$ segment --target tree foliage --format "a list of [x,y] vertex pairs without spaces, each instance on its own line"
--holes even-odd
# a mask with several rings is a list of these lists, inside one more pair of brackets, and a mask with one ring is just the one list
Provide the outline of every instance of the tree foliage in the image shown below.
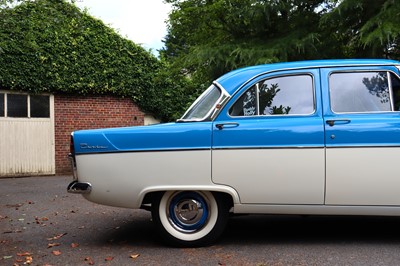
[[320,58],[319,48],[320,42],[319,19],[326,10],[326,1],[322,0],[272,0],[188,0],[184,1],[176,0],[167,0],[173,4],[174,9],[170,16],[168,34],[165,41],[166,47],[163,52],[164,56],[178,65],[183,67],[191,73],[200,73],[201,77],[215,78],[229,70],[248,65],[285,61]]
[[166,0],[174,7],[168,22],[169,27],[165,42],[166,47],[162,52],[163,56],[175,67],[183,70],[186,75],[190,74],[193,79],[199,83],[207,83],[228,71],[242,66],[282,61],[288,61],[312,59],[362,57],[384,57],[399,58],[400,8],[399,0],[378,0],[374,1],[364,0],[274,0]]
[[400,0],[377,0],[373,1],[365,0],[342,0],[336,8],[322,18],[322,24],[326,25],[331,24],[328,31],[337,35],[348,48],[347,53],[347,57],[366,57],[387,58],[400,59],[400,53],[399,49],[400,39]]

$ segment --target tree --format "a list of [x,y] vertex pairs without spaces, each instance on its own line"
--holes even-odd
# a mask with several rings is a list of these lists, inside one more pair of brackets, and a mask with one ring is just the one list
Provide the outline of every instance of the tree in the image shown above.
[[168,33],[165,42],[166,47],[161,53],[176,66],[192,76],[196,80],[204,80],[208,82],[228,71],[242,66],[273,62],[320,58],[326,56],[326,52],[320,48],[320,39],[319,24],[320,18],[327,10],[329,6],[327,1],[321,0],[300,1],[300,0],[183,0],[166,0],[175,7],[170,15]]
[[348,57],[366,57],[387,58],[400,59],[400,53],[399,47],[400,41],[400,0],[377,0],[373,1],[365,0],[343,0],[338,2],[337,7],[323,17],[322,22],[323,25],[331,25],[328,31],[333,33],[341,39],[345,48]]
[[244,66],[281,61],[289,61],[311,59],[338,58],[388,57],[396,59],[400,58],[399,44],[400,38],[400,0],[311,0],[307,1],[299,0],[166,0],[175,7],[170,15],[168,33],[165,40],[166,48],[161,52],[171,64],[198,83],[207,83],[230,70]]

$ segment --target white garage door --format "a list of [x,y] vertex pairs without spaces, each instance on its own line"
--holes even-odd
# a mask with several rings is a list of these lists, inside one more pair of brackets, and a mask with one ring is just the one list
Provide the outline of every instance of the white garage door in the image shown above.
[[21,94],[5,91],[0,91],[0,176],[17,176],[40,175],[48,175],[55,174],[55,157],[54,134],[54,97],[51,95],[35,95]]

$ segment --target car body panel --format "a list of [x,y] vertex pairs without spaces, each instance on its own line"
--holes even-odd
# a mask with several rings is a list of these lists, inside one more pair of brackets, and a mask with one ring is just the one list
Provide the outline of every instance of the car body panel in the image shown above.
[[[147,190],[152,191],[151,187],[164,187],[164,189],[182,187],[208,187],[212,186],[210,169],[211,167],[211,150],[192,150],[188,151],[154,151],[114,153],[82,154],[76,156],[76,161],[79,179],[80,182],[89,182],[93,188],[91,193],[84,195],[86,199],[98,203],[113,206],[132,208],[139,208],[141,204],[140,199],[142,195],[142,191]],[[115,169],[119,169],[117,174]]]
[[[214,81],[227,98],[222,105],[215,104],[215,116],[199,121],[187,121],[149,126],[77,131],[73,132],[74,146],[74,158],[79,182],[90,183],[92,190],[83,196],[88,200],[102,204],[139,209],[147,193],[175,190],[198,190],[223,192],[231,196],[234,205],[231,211],[237,213],[320,214],[351,215],[400,215],[400,180],[397,176],[396,159],[400,152],[400,112],[336,113],[332,111],[329,78],[332,73],[340,72],[387,71],[399,78],[399,62],[391,60],[320,60],[262,65],[235,70]],[[263,115],[250,117],[230,115],[229,110],[248,89],[263,80],[292,75],[307,75],[312,76],[314,108],[313,112],[297,115]]]
[[75,132],[74,139],[76,145],[75,150],[75,154],[120,152],[166,150],[187,150],[210,149],[211,145],[211,132],[212,122],[199,123],[189,122],[187,123],[174,123],[160,124],[148,126],[142,126],[119,128],[102,129],[92,130],[83,130]]
[[308,115],[274,115],[230,117],[229,111],[238,98],[249,88],[261,80],[277,76],[282,77],[294,75],[310,75],[313,81],[314,99],[321,98],[319,75],[319,69],[305,69],[301,70],[281,71],[259,76],[240,90],[225,107],[215,121],[214,125],[236,123],[237,126],[220,129],[213,127],[213,181],[218,184],[224,184],[234,187],[240,195],[242,203],[247,204],[261,203],[268,204],[324,204],[325,172],[324,128],[321,101],[314,100],[314,112]]
[[[400,187],[400,182],[396,161],[400,153],[400,112],[333,113],[329,104],[324,111],[324,117],[326,121],[339,121],[332,126],[326,124],[326,184],[326,204],[333,205],[365,205],[369,206],[380,205],[400,205],[400,195],[397,188]],[[398,76],[398,69],[392,66],[377,66],[361,67],[352,66],[348,67],[321,69],[321,75],[327,77],[333,73],[373,71],[388,71]],[[329,90],[324,90],[324,101],[330,103]],[[323,79],[322,87],[329,88],[328,79]]]

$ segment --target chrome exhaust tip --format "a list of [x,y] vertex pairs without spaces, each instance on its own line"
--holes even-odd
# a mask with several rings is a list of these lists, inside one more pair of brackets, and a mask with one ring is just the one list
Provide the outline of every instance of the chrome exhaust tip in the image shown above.
[[90,183],[74,181],[68,185],[67,190],[69,193],[80,194],[88,194],[91,192],[92,188],[91,184]]

